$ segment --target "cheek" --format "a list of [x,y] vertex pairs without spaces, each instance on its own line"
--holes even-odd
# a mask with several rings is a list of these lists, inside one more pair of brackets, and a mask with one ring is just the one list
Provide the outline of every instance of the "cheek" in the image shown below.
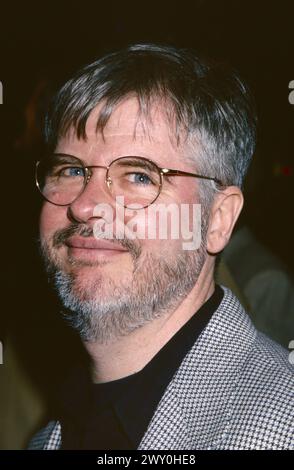
[[160,209],[158,206],[149,206],[151,209],[142,210],[133,212],[126,210],[126,217],[124,222],[125,226],[125,238],[132,237],[132,236],[140,241],[140,245],[145,247],[146,251],[152,251],[156,250],[163,255],[172,250],[178,251],[178,247],[181,243],[181,232],[179,208],[175,203],[174,205],[174,210],[167,211],[165,206],[163,204]]
[[60,207],[55,206],[49,203],[44,203],[40,213],[39,230],[41,239],[47,239],[59,229],[64,227],[67,219],[66,214],[66,208]]

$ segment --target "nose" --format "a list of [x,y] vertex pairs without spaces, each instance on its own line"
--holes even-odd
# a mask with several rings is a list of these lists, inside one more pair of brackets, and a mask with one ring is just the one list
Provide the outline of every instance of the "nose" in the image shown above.
[[87,223],[91,220],[94,220],[101,217],[96,209],[98,204],[109,204],[113,210],[113,199],[105,182],[106,173],[106,169],[102,168],[95,168],[95,172],[92,169],[92,173],[83,191],[68,208],[68,217],[72,222]]

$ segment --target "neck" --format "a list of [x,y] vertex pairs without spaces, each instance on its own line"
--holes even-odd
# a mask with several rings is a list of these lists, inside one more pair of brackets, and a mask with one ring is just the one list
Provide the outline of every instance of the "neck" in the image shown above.
[[200,308],[211,296],[214,291],[214,287],[213,270],[204,264],[203,268],[196,284],[184,300],[179,304],[175,310],[166,313],[161,317],[137,329],[126,336],[118,338],[105,344],[101,344],[97,342],[84,342],[85,347],[90,356],[92,365],[92,380],[96,383],[108,382],[122,378],[135,373],[143,369],[146,365],[174,335]]

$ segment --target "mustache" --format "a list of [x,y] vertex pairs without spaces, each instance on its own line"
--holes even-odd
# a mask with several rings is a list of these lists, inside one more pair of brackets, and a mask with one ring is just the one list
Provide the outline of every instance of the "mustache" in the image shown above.
[[58,248],[62,245],[66,243],[69,238],[75,235],[83,236],[84,237],[88,237],[93,236],[93,229],[85,224],[72,223],[71,225],[63,229],[57,230],[54,235],[52,241],[53,247]]
[[[58,248],[65,244],[69,238],[75,235],[81,236],[86,238],[89,237],[94,237],[93,229],[93,228],[85,224],[77,223],[72,223],[71,225],[63,229],[57,230],[54,235],[52,241],[53,247]],[[102,239],[106,239],[112,241],[116,244],[118,244],[129,251],[132,256],[136,259],[140,256],[141,252],[141,248],[135,241],[126,238],[122,239],[116,238],[114,234],[111,238],[100,237]],[[97,236],[94,238],[98,239]]]

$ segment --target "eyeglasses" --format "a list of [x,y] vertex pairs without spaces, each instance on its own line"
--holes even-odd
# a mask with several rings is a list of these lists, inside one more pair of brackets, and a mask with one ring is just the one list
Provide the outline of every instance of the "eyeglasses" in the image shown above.
[[60,206],[66,206],[72,204],[82,193],[90,180],[93,173],[93,169],[97,168],[106,169],[105,181],[107,188],[114,199],[119,196],[123,196],[124,206],[126,208],[139,204],[141,208],[147,207],[157,199],[161,192],[163,184],[163,177],[176,176],[183,176],[194,177],[213,181],[219,185],[223,185],[219,179],[183,171],[159,167],[152,161],[144,157],[130,156],[122,156],[112,161],[109,166],[85,166],[83,162],[78,158],[74,156],[65,154],[54,153],[45,157],[36,163],[36,184],[43,197],[51,203]]

